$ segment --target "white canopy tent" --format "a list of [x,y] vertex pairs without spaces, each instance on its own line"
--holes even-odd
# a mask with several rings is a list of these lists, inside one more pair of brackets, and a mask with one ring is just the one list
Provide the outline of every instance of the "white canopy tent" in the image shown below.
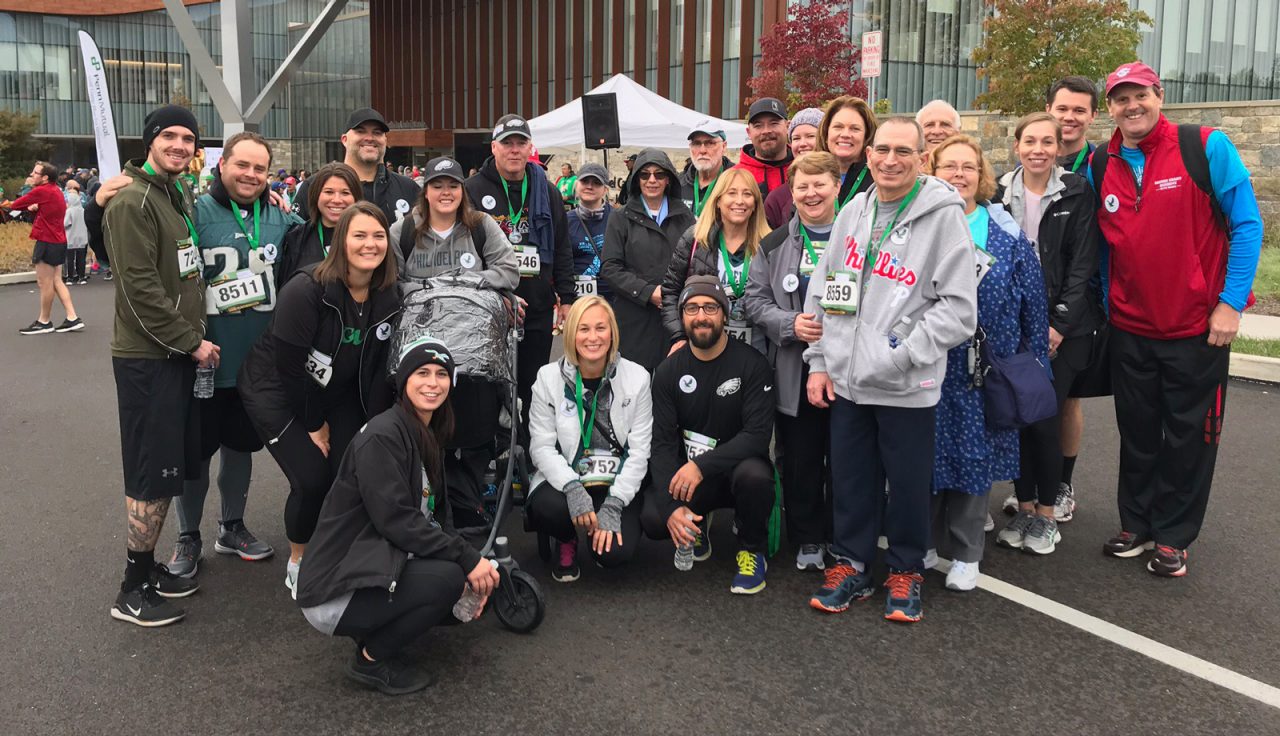
[[[686,148],[689,130],[694,126],[709,120],[725,131],[729,148],[740,148],[748,142],[745,125],[712,117],[677,104],[651,91],[624,75],[617,74],[592,90],[588,94],[616,93],[621,143],[624,147],[652,147],[672,149]],[[539,152],[580,152],[584,147],[582,101],[580,97],[563,106],[528,121],[533,137],[533,143]]]

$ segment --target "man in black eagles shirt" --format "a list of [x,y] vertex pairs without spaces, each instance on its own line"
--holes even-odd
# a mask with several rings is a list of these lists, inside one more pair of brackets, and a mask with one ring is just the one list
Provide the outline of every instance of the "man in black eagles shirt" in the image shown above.
[[678,550],[677,559],[692,546],[693,560],[703,561],[711,556],[709,533],[711,512],[718,508],[733,507],[738,531],[737,573],[731,586],[731,593],[754,594],[765,588],[766,554],[775,503],[774,471],[769,459],[769,445],[773,427],[773,372],[764,356],[744,342],[729,339],[724,329],[730,304],[717,277],[699,275],[688,279],[678,301],[688,344],[661,362],[653,376],[653,437],[650,467],[653,480],[641,518],[646,534],[655,539],[670,538]]

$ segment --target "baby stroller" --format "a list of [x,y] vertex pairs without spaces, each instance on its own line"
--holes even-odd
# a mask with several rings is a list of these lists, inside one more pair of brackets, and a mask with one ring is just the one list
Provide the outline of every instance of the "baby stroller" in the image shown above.
[[[402,285],[404,296],[402,310],[391,344],[390,356],[399,356],[402,347],[427,334],[443,341],[451,350],[459,376],[498,385],[504,394],[509,416],[518,417],[516,376],[517,328],[510,306],[515,298],[483,287],[479,276],[471,274],[439,276]],[[517,421],[511,421],[509,431],[504,428],[500,440],[505,446],[505,473],[501,473],[495,510],[479,533],[487,534],[480,549],[482,555],[499,563],[500,584],[487,604],[506,628],[521,633],[531,632],[540,625],[545,614],[545,598],[538,583],[510,556],[507,538],[498,533],[513,503],[513,485],[518,477],[527,488],[527,471],[517,443]],[[395,372],[394,357],[388,371]]]

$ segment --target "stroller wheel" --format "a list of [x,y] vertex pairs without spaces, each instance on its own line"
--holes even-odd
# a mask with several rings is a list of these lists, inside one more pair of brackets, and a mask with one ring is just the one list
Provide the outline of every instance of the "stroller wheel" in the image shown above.
[[537,545],[539,558],[544,562],[550,562],[554,552],[554,545],[549,535],[541,531],[537,531]]
[[496,593],[493,608],[500,622],[507,628],[518,633],[529,633],[539,626],[545,614],[545,599],[539,586],[532,576],[521,570],[511,570],[506,577],[509,579],[500,584]]

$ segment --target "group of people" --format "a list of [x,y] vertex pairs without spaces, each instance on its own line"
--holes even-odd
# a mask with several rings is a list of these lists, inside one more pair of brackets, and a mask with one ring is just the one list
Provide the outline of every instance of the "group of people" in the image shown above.
[[[1248,302],[1262,225],[1246,169],[1223,132],[1173,126],[1160,112],[1164,90],[1148,66],[1131,62],[1108,76],[1104,95],[1117,132],[1097,150],[1085,138],[1099,101],[1093,81],[1070,76],[1049,89],[1045,111],[1021,118],[1014,133],[1018,167],[999,178],[951,105],[936,100],[916,115],[878,119],[864,100],[846,96],[790,116],[780,100],[760,99],[748,111],[749,144],[734,164],[723,131],[709,121],[689,131],[690,166],[681,172],[656,148],[639,152],[615,206],[601,165],[568,166],[574,204],[532,159],[532,134],[524,117],[505,114],[491,131],[491,157],[471,176],[447,156],[428,161],[419,184],[384,166],[387,124],[374,109],[356,110],[341,138],[347,155],[304,180],[288,213],[269,196],[270,143],[250,132],[228,138],[210,190],[198,197],[179,183],[200,135],[191,113],[173,105],[152,111],[142,132],[148,153],[93,201],[118,278],[113,348],[129,525],[126,573],[111,616],[143,626],[164,626],[184,616],[169,600],[195,593],[211,456],[218,453],[221,514],[214,551],[255,561],[274,552],[244,526],[252,453],[265,446],[288,479],[286,583],[313,627],[357,641],[348,675],[386,693],[411,692],[430,684],[431,675],[397,656],[410,641],[447,620],[465,590],[483,605],[500,576],[459,531],[488,520],[478,496],[503,411],[502,395],[480,379],[459,375],[449,346],[429,335],[390,355],[405,283],[464,272],[508,298],[523,327],[517,357],[518,435],[536,470],[526,500],[527,525],[556,541],[555,581],[578,580],[580,539],[602,569],[627,563],[644,537],[671,542],[677,570],[711,558],[713,513],[733,509],[735,594],[764,591],[770,558],[789,543],[798,569],[825,572],[807,604],[833,614],[876,592],[877,545],[884,546],[886,620],[920,621],[924,570],[949,555],[948,589],[973,590],[992,521],[986,497],[995,482],[1015,481],[998,545],[1048,556],[1076,509],[1071,477],[1083,427],[1078,398],[1114,393],[1120,437],[1119,532],[1102,547],[1112,557],[1148,556],[1148,571],[1182,577],[1207,504],[1223,411],[1228,349]],[[995,388],[1018,356],[1055,412],[1009,416]],[[180,536],[168,565],[154,555],[171,499],[178,499]],[[564,357],[549,358],[558,331]]]

